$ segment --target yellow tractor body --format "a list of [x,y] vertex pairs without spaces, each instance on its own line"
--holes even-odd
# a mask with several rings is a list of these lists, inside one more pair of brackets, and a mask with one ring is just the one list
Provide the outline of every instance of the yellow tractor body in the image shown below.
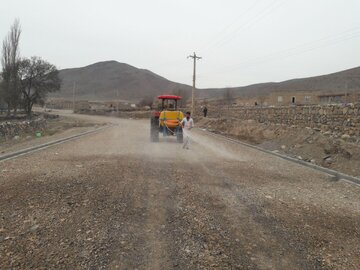
[[169,95],[162,95],[157,98],[162,101],[159,105],[159,110],[153,112],[150,121],[151,126],[150,131],[151,142],[159,142],[159,133],[162,133],[164,137],[169,136],[176,136],[177,142],[182,143],[183,141],[183,131],[181,123],[184,117],[184,113],[177,109],[177,101],[181,99],[181,96]]
[[162,111],[160,114],[159,119],[159,123],[161,127],[174,128],[175,128],[180,125],[182,120],[184,117],[184,116],[183,112],[179,111]]

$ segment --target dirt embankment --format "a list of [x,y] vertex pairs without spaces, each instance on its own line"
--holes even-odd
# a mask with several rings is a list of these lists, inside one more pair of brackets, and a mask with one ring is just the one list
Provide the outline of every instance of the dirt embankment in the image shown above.
[[259,123],[253,120],[242,120],[219,118],[202,118],[197,120],[197,125],[202,128],[250,143],[255,144],[268,150],[281,153],[325,167],[340,171],[353,176],[360,176],[360,146],[359,142],[345,136],[336,138],[329,133],[320,131],[316,129],[293,126]]

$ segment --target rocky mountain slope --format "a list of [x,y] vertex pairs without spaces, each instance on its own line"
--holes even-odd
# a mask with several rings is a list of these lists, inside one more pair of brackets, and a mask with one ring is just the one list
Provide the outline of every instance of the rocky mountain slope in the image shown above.
[[62,86],[60,92],[56,93],[53,97],[59,97],[68,99],[73,97],[73,89],[75,85],[76,99],[99,100],[105,100],[117,98],[124,100],[138,100],[145,97],[152,97],[166,92],[171,93],[180,90],[190,91],[191,87],[170,81],[148,70],[143,69],[139,69],[130,65],[113,61],[107,61],[105,62],[100,62],[87,66],[79,68],[64,69],[60,71],[60,76],[62,80]]
[[[352,91],[360,91],[360,67],[350,69],[326,75],[306,78],[296,79],[286,81],[277,83],[272,82],[256,84],[243,87],[230,88],[232,92],[235,96],[245,96],[249,97],[262,95],[273,92],[284,91],[290,92],[295,91],[318,91],[326,93],[333,92],[333,93],[337,92]],[[204,89],[199,92],[199,97],[205,98],[218,97],[222,97],[224,92],[224,88],[218,88],[216,89]]]
[[[59,72],[63,82],[61,91],[53,95],[53,97],[72,99],[74,84],[77,99],[96,100],[102,100],[117,99],[138,101],[144,98],[151,97],[165,93],[177,93],[190,97],[191,86],[170,81],[148,70],[134,67],[124,63],[120,63],[116,61],[106,61],[79,68],[64,69]],[[279,91],[312,91],[337,92],[352,91],[359,91],[360,87],[360,67],[326,75],[300,79],[295,79],[277,83],[272,82],[257,84],[241,87],[230,88],[233,96],[257,96]],[[197,97],[202,98],[223,98],[224,88],[218,88],[214,89],[197,89]]]

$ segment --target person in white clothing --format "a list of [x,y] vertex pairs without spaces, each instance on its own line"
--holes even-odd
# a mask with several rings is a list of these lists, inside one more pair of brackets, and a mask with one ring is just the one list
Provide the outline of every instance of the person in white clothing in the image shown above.
[[187,111],[185,117],[181,122],[183,129],[184,137],[183,148],[189,149],[190,138],[189,137],[190,130],[194,127],[194,122],[192,118],[191,117],[191,113]]

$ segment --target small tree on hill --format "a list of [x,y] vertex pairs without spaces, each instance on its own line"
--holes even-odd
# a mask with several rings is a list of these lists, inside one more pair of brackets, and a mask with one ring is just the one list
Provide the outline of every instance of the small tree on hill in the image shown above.
[[151,109],[154,101],[155,100],[151,97],[147,96],[147,97],[142,98],[138,104],[141,107],[149,106]]
[[40,104],[44,102],[46,97],[48,93],[53,92],[60,90],[61,82],[59,77],[57,68],[53,65],[45,61],[38,57],[32,57],[29,59],[25,58],[20,61],[19,70],[19,75],[20,87],[23,99],[24,108],[28,116],[31,117],[33,105],[37,103]]

